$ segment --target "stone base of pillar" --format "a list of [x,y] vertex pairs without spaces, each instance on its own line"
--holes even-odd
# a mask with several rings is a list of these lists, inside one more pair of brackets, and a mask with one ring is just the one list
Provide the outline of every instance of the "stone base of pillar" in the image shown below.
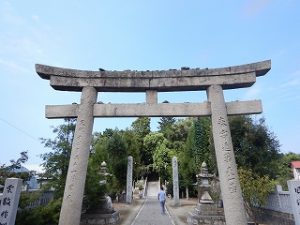
[[80,225],[100,225],[115,224],[119,224],[120,218],[120,213],[117,211],[112,211],[114,212],[103,214],[97,213],[93,214],[89,213],[90,214],[82,214],[81,218],[81,222]]
[[211,204],[199,203],[195,209],[187,215],[187,223],[190,225],[226,225],[225,221],[224,212],[223,208],[219,208],[216,204]]

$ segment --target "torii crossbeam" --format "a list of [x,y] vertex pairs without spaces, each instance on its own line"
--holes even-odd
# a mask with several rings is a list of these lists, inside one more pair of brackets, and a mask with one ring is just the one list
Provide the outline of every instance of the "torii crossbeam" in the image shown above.
[[[246,218],[233,149],[228,119],[228,115],[254,114],[263,112],[260,100],[250,101],[238,101],[225,103],[223,89],[232,89],[252,86],[256,81],[256,77],[265,75],[271,69],[271,60],[254,63],[231,67],[212,69],[195,69],[183,68],[179,70],[143,71],[106,71],[102,69],[95,71],[78,70],[61,68],[37,64],[36,71],[41,78],[49,80],[52,87],[57,90],[82,92],[80,105],[46,106],[46,118],[77,118],[77,122],[70,160],[63,201],[59,221],[59,225],[80,225],[80,220],[82,203],[89,152],[91,142],[94,117],[130,117],[147,116],[151,117],[174,116],[211,116],[216,156],[224,205],[226,224],[246,225]],[[207,90],[208,101],[201,103],[157,103],[157,92],[186,91],[195,91],[198,90]],[[97,92],[146,92],[146,103],[134,104],[97,104]]]

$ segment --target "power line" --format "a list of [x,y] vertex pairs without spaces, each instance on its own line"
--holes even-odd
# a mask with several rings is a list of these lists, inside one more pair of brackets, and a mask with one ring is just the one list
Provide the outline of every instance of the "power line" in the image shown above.
[[25,131],[23,129],[19,128],[6,120],[2,118],[0,118],[0,120],[6,124],[22,133],[27,136],[36,141],[38,141],[38,139],[34,137]]

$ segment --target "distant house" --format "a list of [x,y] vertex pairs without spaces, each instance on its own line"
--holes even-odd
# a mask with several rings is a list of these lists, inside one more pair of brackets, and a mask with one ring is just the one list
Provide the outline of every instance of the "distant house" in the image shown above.
[[299,180],[300,180],[300,161],[292,161],[290,164],[291,167],[293,172],[294,178],[294,179]]
[[[32,202],[30,202],[28,206],[25,208],[30,209],[35,208],[35,207],[47,205],[49,202],[53,200],[54,196],[54,190],[53,188],[47,191],[41,189],[42,185],[46,184],[49,180],[50,179],[42,177],[39,175],[37,175],[35,171],[30,171],[26,168],[22,166],[19,168],[15,168],[10,170],[10,172],[17,174],[22,173],[26,173],[30,174],[30,179],[28,180],[23,181],[22,190],[23,193],[31,195],[38,191],[42,191],[41,195],[36,199]],[[3,185],[0,185],[0,205],[2,198],[3,194],[1,193],[3,190]]]
[[20,168],[15,168],[11,169],[11,172],[16,173],[30,173],[30,170],[29,170],[23,166],[18,167]]
[[40,188],[40,183],[39,185],[38,178],[39,178],[35,173],[34,171],[30,171],[26,168],[22,166],[19,168],[15,168],[11,170],[11,172],[16,173],[26,173],[31,174],[30,178],[31,179],[23,182],[22,191],[35,190]]

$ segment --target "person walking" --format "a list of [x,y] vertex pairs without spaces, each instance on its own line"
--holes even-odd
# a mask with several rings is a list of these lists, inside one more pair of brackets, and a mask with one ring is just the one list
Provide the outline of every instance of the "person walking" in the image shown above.
[[161,210],[161,214],[165,214],[165,208],[166,194],[162,186],[161,189],[159,193],[158,194],[158,199],[160,203]]

